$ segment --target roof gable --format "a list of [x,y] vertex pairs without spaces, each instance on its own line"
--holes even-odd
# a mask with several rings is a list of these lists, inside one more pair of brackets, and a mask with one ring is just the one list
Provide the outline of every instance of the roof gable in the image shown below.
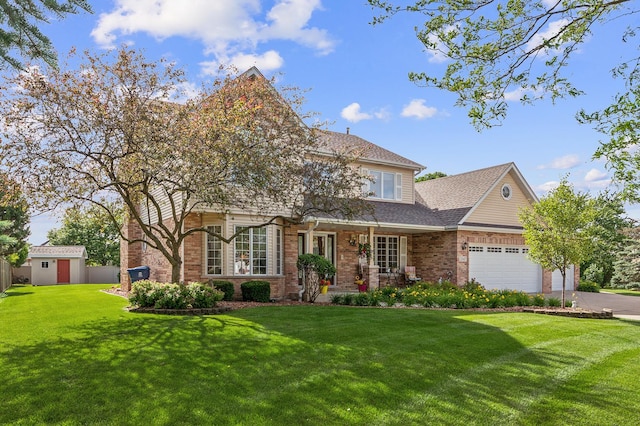
[[504,178],[507,174],[511,174],[519,189],[524,193],[526,198],[532,201],[538,201],[535,195],[513,162],[469,172],[416,183],[417,200],[437,212],[448,226],[462,225],[469,217]]

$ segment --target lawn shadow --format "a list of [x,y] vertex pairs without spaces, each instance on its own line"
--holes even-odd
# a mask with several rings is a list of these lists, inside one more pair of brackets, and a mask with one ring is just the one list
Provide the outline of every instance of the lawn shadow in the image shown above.
[[[93,319],[77,325],[70,336],[52,336],[43,342],[2,350],[3,379],[0,388],[4,400],[0,408],[0,423],[139,424],[238,424],[257,423],[273,424],[310,422],[387,424],[448,422],[453,418],[474,424],[480,414],[488,419],[502,419],[506,414],[526,411],[548,392],[569,378],[562,374],[581,361],[579,357],[556,353],[552,345],[529,348],[497,327],[466,319],[458,312],[299,306],[246,309],[219,316],[181,317],[123,313],[118,319]],[[603,396],[575,389],[572,399],[588,398],[591,403],[610,404]]]

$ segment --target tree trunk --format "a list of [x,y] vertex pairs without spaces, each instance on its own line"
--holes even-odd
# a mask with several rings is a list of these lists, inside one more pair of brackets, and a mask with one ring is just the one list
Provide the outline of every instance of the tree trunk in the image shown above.
[[565,298],[566,278],[566,268],[562,270],[561,269],[562,279],[562,290],[561,303],[561,307],[564,308],[565,306]]

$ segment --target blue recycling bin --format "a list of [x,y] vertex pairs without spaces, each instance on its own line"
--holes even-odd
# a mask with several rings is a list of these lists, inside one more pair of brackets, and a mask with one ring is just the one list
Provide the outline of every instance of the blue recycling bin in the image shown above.
[[140,266],[136,267],[127,269],[128,272],[132,283],[141,280],[149,279],[150,273],[150,267],[146,266]]

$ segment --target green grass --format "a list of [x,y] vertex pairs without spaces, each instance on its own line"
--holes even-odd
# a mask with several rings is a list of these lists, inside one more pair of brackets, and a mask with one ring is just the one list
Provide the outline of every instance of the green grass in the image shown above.
[[640,323],[611,320],[590,320],[530,314],[331,306],[270,306],[234,311],[227,315],[196,317],[135,314],[124,311],[127,300],[98,291],[106,286],[74,285],[47,287],[16,286],[7,291],[8,297],[0,299],[0,424],[208,425],[355,424],[380,425],[435,424],[490,425],[570,425],[583,424],[616,425],[637,424],[640,419],[637,403],[640,386]]
[[630,296],[640,296],[640,291],[635,290],[621,289],[614,289],[606,288],[601,290],[601,292],[605,292],[618,294]]

